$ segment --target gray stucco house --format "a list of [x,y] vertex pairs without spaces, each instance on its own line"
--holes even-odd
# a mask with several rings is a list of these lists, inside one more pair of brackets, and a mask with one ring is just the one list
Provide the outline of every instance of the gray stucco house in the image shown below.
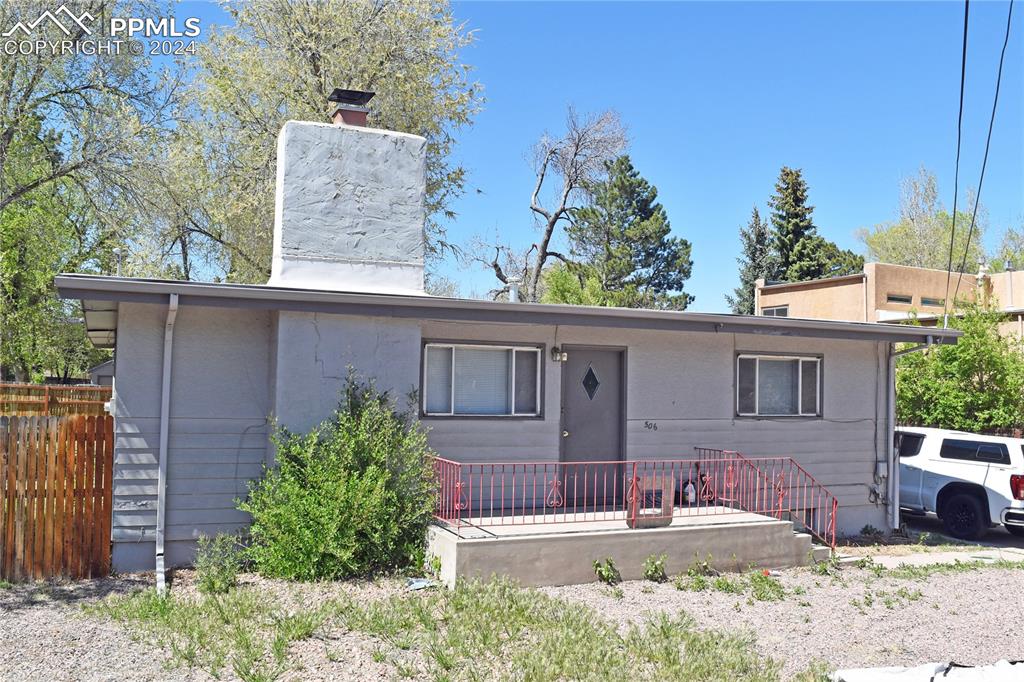
[[149,280],[69,274],[56,278],[61,296],[82,300],[89,336],[97,345],[117,349],[113,406],[116,428],[113,537],[113,567],[121,572],[189,562],[197,535],[244,528],[248,520],[233,504],[273,455],[268,440],[272,419],[295,431],[309,428],[331,414],[349,365],[398,397],[415,392],[431,444],[446,459],[477,462],[539,462],[686,458],[696,446],[736,449],[753,456],[790,455],[837,495],[841,509],[839,533],[897,523],[893,454],[893,357],[896,343],[955,343],[955,331],[860,323],[436,298],[423,292],[424,139],[350,124],[339,115],[337,124],[288,122],[280,133],[272,277],[266,286]]

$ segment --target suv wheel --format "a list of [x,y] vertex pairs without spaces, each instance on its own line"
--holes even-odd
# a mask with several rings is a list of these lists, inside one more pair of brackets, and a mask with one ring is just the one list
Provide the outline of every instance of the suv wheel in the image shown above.
[[946,531],[951,535],[959,539],[975,540],[981,536],[986,526],[983,507],[978,498],[970,494],[960,493],[952,496],[945,504],[942,511],[942,518]]
[[1024,526],[1019,526],[1004,524],[1004,526],[1008,532],[1012,535],[1016,537],[1024,537]]

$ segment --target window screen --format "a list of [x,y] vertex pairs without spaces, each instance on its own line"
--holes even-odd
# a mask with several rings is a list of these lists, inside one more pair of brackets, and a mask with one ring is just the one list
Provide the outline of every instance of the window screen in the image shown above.
[[428,415],[503,416],[520,415],[535,416],[540,414],[539,379],[541,354],[538,348],[447,344],[427,344],[424,355],[424,367],[423,412]]
[[761,358],[759,362],[758,377],[758,401],[760,414],[777,415],[786,415],[797,414],[797,386],[799,366],[796,360],[780,360]]
[[532,350],[515,350],[515,382],[514,413],[519,414],[538,414],[538,366],[539,352]]
[[738,397],[737,406],[739,414],[756,414],[756,373],[757,363],[756,358],[747,358],[741,357],[738,361]]
[[818,410],[818,372],[819,362],[816,360],[801,360],[801,403],[800,412],[803,414],[817,414]]
[[503,349],[475,349],[455,348],[454,384],[454,412],[461,414],[500,415],[510,413],[509,387],[510,383],[510,351]]
[[452,357],[453,349],[449,347],[427,347],[426,352],[425,393],[425,413],[450,413],[452,404]]
[[820,414],[820,358],[741,355],[737,361],[737,413],[741,415],[776,416],[815,416]]

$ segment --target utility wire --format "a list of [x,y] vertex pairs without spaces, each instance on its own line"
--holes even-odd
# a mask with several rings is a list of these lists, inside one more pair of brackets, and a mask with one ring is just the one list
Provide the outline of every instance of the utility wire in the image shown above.
[[947,269],[944,305],[944,327],[948,326],[948,316],[949,286],[952,267],[957,210],[959,163],[960,158],[965,81],[968,35],[969,0],[965,0],[960,87],[959,108],[957,130],[957,146],[955,166],[954,195],[952,222]]
[[975,199],[969,231],[955,291],[954,292],[954,303],[962,279],[969,248],[975,225],[978,208],[980,201],[980,196],[986,168],[998,100],[1005,54],[1009,39],[1013,5],[1013,0],[1010,0],[1004,40],[1000,56],[992,108],[978,187]]

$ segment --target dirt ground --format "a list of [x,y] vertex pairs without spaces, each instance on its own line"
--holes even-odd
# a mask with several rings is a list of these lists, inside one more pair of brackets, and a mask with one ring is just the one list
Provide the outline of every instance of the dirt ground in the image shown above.
[[[777,572],[784,593],[778,601],[757,601],[748,585],[738,594],[709,587],[705,591],[679,590],[672,583],[628,582],[615,589],[597,583],[544,589],[550,595],[590,605],[612,622],[626,624],[656,612],[689,613],[700,627],[750,633],[759,652],[782,662],[785,677],[805,668],[813,661],[823,661],[833,668],[884,665],[906,665],[951,660],[967,664],[991,663],[1002,658],[1019,658],[1024,650],[1024,629],[1017,627],[1024,605],[1024,571],[1014,568],[957,569],[922,577],[849,565],[826,576],[805,568]],[[138,575],[65,585],[39,584],[0,588],[0,680],[211,680],[203,671],[167,668],[168,653],[133,638],[123,626],[83,612],[82,607],[110,595],[140,589],[151,584],[151,576]],[[379,643],[364,635],[331,628],[293,646],[292,659],[298,664],[283,679],[340,680],[394,679],[398,674],[373,656]],[[400,580],[371,583],[325,583],[302,588],[300,599],[311,605],[343,592],[369,601],[404,590]],[[293,585],[247,576],[244,581],[262,590],[295,594]],[[191,589],[186,573],[175,589]],[[746,585],[748,578],[732,575],[733,582]],[[669,567],[669,573],[677,573],[685,567]]]

